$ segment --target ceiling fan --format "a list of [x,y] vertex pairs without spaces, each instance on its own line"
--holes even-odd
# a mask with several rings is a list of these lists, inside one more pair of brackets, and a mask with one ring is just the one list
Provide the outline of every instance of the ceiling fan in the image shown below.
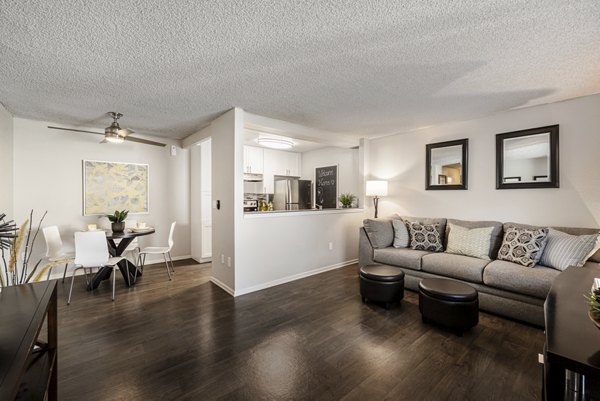
[[47,128],[67,131],[87,133],[95,134],[104,136],[104,140],[99,143],[109,142],[116,143],[121,143],[124,141],[128,141],[163,147],[167,145],[166,144],[130,136],[135,131],[125,128],[120,128],[118,121],[123,115],[123,114],[116,112],[109,112],[107,113],[113,120],[110,126],[105,128],[104,133],[60,127],[50,126]]

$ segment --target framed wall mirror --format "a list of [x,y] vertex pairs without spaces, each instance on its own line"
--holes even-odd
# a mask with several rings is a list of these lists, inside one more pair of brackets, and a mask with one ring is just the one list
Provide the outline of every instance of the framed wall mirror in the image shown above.
[[457,140],[435,143],[426,145],[426,190],[452,190],[467,189],[468,166],[468,139]]
[[559,141],[558,137],[559,125],[548,126],[499,134],[496,135],[496,189],[543,188],[559,188]]

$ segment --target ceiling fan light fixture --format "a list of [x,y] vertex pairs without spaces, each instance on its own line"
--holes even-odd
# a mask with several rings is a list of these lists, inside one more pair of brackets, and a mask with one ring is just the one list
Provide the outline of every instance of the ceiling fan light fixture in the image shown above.
[[269,148],[278,149],[291,149],[294,145],[294,141],[278,138],[260,137],[255,140],[258,144]]
[[111,133],[107,132],[105,134],[105,140],[112,143],[122,143],[124,140],[125,139],[121,136],[115,133]]

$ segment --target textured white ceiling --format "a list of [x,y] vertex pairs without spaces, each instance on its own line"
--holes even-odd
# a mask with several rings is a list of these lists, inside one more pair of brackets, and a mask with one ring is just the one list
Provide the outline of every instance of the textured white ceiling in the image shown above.
[[372,136],[404,131],[448,121],[472,118],[508,109],[600,93],[600,0],[399,1],[395,0],[346,1],[248,0],[210,1],[110,0],[104,2],[64,0],[0,0],[0,101],[16,116],[68,124],[104,127],[109,122],[104,113],[115,110],[125,114],[121,124],[144,133],[180,139],[196,131],[224,111],[236,105],[250,112],[334,132]]

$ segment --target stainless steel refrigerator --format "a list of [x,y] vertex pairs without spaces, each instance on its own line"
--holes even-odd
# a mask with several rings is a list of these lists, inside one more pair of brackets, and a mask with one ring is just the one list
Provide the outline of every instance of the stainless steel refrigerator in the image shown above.
[[301,180],[297,178],[285,176],[274,176],[274,191],[273,204],[274,210],[291,210],[312,209],[312,180]]

